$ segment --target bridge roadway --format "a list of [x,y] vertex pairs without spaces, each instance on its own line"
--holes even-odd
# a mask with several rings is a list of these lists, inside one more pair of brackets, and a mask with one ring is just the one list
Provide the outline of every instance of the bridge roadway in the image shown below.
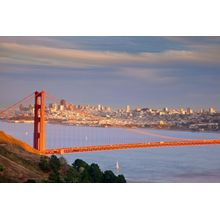
[[163,147],[171,147],[190,146],[195,146],[210,145],[214,145],[219,144],[220,146],[220,139],[212,139],[208,140],[196,140],[178,141],[160,142],[156,142],[136,143],[122,144],[102,145],[88,146],[72,147],[68,147],[51,149],[47,149],[41,153],[48,154],[63,154],[72,153],[89,152],[98,151],[117,150],[129,149],[140,148],[144,148]]

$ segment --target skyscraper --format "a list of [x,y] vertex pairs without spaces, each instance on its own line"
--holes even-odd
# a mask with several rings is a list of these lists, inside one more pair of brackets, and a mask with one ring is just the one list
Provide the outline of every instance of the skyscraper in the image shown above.
[[210,115],[211,114],[216,113],[216,110],[214,108],[210,107],[209,110]]
[[127,105],[126,108],[126,112],[129,113],[130,113],[130,109],[131,110],[129,105]]

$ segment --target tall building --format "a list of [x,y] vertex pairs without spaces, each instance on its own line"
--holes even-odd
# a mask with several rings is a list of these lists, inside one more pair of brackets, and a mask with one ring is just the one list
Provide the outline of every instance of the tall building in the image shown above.
[[68,104],[66,100],[64,99],[63,98],[60,102],[60,106],[63,106],[65,110],[66,109],[68,108]]
[[187,114],[193,114],[193,110],[191,108],[187,108]]
[[186,113],[186,111],[182,108],[180,108],[180,114],[185,115]]
[[58,106],[57,105],[56,103],[51,103],[50,105],[49,103],[49,108],[51,111],[52,112],[57,111]]
[[168,112],[169,111],[167,107],[166,106],[163,110],[164,112]]
[[209,110],[210,115],[211,114],[216,113],[216,110],[214,108],[210,107]]
[[199,112],[199,113],[203,114],[205,111],[202,107]]
[[66,106],[67,103],[65,99],[63,99],[60,101],[60,105]]
[[126,112],[129,113],[130,111],[131,110],[129,105],[127,105],[126,108]]
[[105,108],[102,104],[101,107],[101,111],[105,111]]

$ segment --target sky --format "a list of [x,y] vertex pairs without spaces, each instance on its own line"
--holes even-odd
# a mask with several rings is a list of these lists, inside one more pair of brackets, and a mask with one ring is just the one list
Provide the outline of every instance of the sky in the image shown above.
[[166,107],[182,107],[203,108],[214,107],[220,110],[220,37],[108,37],[101,36],[97,37],[0,37],[0,106],[6,106],[12,104],[18,100],[36,90],[44,90],[59,98],[63,98],[72,103],[79,104],[100,104],[109,105],[115,107],[121,107],[127,105],[143,107],[159,108]]

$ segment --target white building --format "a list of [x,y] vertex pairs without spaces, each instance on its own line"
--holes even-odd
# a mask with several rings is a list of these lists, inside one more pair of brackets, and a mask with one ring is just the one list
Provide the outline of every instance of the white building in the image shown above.
[[209,110],[210,115],[211,114],[216,113],[216,110],[214,108],[210,107]]
[[64,105],[59,105],[59,110],[62,111],[64,110]]
[[126,112],[129,113],[130,111],[131,110],[129,105],[127,105],[126,108]]
[[187,108],[187,114],[193,114],[193,110],[191,108]]

